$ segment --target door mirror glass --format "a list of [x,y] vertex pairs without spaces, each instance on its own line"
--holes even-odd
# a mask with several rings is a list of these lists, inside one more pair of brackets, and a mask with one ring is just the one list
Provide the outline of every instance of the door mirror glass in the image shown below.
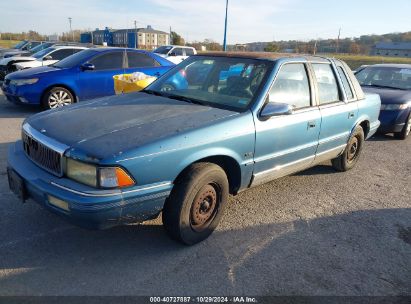
[[290,105],[286,103],[270,102],[268,102],[264,107],[260,114],[260,118],[263,120],[267,120],[271,117],[276,116],[289,115],[293,113],[293,107]]
[[176,53],[175,52],[171,52],[170,51],[169,56],[176,56]]
[[90,70],[94,70],[95,68],[96,67],[92,64],[90,63],[83,63],[85,64],[81,65],[81,69],[84,71]]

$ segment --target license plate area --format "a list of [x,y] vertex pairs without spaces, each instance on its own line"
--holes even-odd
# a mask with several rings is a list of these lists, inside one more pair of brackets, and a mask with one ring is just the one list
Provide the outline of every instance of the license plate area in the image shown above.
[[10,190],[24,203],[27,198],[27,192],[25,188],[24,181],[13,169],[9,168],[7,168],[8,181]]

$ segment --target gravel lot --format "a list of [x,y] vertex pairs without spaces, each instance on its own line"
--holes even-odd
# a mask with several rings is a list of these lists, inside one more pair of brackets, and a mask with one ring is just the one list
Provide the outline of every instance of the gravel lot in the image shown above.
[[406,141],[398,141],[389,136],[378,136],[367,142],[361,159],[356,168],[348,173],[335,173],[328,163],[250,190],[230,199],[230,204],[219,228],[207,241],[192,247],[182,246],[169,239],[163,230],[160,219],[143,224],[120,227],[104,231],[89,231],[69,225],[57,216],[45,211],[31,200],[22,205],[8,189],[6,171],[7,145],[20,137],[20,127],[24,118],[39,111],[6,103],[4,96],[0,97],[0,295],[242,295],[411,295],[411,137]]

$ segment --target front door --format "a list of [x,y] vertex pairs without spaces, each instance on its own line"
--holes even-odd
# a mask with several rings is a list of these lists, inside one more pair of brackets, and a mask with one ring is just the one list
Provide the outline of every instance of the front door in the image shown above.
[[94,65],[94,70],[79,71],[79,82],[80,92],[79,96],[80,100],[90,99],[100,97],[113,95],[115,94],[114,87],[114,82],[113,75],[124,74],[125,70],[124,65],[124,51],[120,50],[114,50],[97,55],[87,62]]
[[321,117],[319,109],[312,103],[313,97],[310,87],[311,82],[308,76],[306,63],[287,63],[281,67],[268,96],[270,102],[286,103],[292,105],[294,109],[292,114],[279,116],[275,116],[265,121],[255,118],[256,132],[256,143],[254,159],[255,161],[253,179],[252,185],[257,185],[282,176],[301,170],[310,166],[314,159],[318,144],[318,138],[320,131]]

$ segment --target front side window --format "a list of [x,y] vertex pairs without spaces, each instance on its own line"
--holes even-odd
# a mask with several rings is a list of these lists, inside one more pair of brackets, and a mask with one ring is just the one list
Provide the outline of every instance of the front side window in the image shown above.
[[297,109],[308,107],[311,105],[310,89],[309,82],[306,70],[305,65],[301,63],[295,64],[287,64],[282,66],[270,91],[269,97],[269,101],[272,102],[285,103],[290,105]]
[[248,108],[252,103],[258,94],[269,73],[272,68],[273,63],[269,61],[255,60],[254,59],[204,56],[193,56],[184,61],[177,67],[171,70],[151,85],[145,91],[147,92],[185,101],[207,105],[220,108],[242,111]]
[[79,51],[81,51],[81,49],[60,49],[62,50],[58,50],[50,54],[52,58],[52,60],[61,60],[78,52]]
[[177,56],[183,56],[183,49],[181,48],[176,48],[171,51]]
[[319,103],[322,104],[332,103],[340,100],[339,91],[336,79],[330,64],[312,64],[317,82],[318,86],[319,96]]
[[117,52],[119,51],[115,52],[106,53],[96,57],[89,61],[89,62],[95,66],[95,70],[106,70],[121,69],[123,66],[123,52]]

